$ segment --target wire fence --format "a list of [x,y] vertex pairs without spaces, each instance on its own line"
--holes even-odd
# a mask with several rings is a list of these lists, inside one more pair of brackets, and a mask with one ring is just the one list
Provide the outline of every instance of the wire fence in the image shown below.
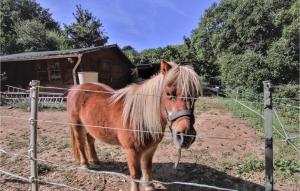
[[[126,174],[108,171],[99,171],[88,169],[82,169],[74,167],[68,167],[68,170],[75,170],[84,172],[116,176],[125,180],[133,182],[146,184],[151,183],[159,183],[165,185],[170,185],[175,184],[189,186],[193,186],[201,188],[208,188],[218,190],[235,190],[233,189],[224,188],[203,184],[194,183],[186,182],[180,182],[176,181],[170,182],[154,180],[152,181],[146,181],[133,179]],[[273,111],[284,133],[281,133],[274,125],[273,128],[281,137],[284,140],[290,145],[298,152],[300,153],[299,149],[292,141],[292,139],[296,139],[298,137],[290,137],[287,133],[284,126],[281,121],[276,110]],[[252,101],[242,100],[238,99],[238,95],[234,98],[230,98],[240,105],[264,119],[263,115],[254,109],[246,105],[246,103],[263,105],[263,103],[256,101]],[[5,154],[10,155],[18,156],[27,158],[31,160],[43,162],[59,167],[61,166],[47,160],[40,159],[34,158],[30,155],[12,153],[0,147],[0,152]],[[112,91],[97,91],[82,89],[73,89],[53,87],[38,86],[39,88],[48,89],[53,89],[71,91],[84,91],[89,92],[111,94],[115,93]],[[35,181],[46,184],[58,187],[64,187],[69,188],[75,190],[85,190],[82,188],[76,188],[76,187],[64,184],[45,181],[44,180],[36,179]],[[195,135],[184,135],[187,136],[191,136],[196,137],[200,139],[217,139],[236,140],[241,138],[239,137],[228,137],[208,136],[198,135],[194,136]],[[28,178],[0,169],[0,172],[8,176],[11,176],[17,179],[31,183],[34,181],[30,178]],[[81,124],[66,123],[48,120],[34,120],[33,122],[31,118],[31,122],[42,123],[48,123],[62,125],[82,125]],[[95,127],[114,130],[134,131],[138,131],[138,130],[113,127],[89,125],[83,125],[85,126]],[[0,118],[12,118],[20,120],[28,121],[29,119],[6,115],[1,115]],[[152,132],[150,133],[156,133],[163,134],[168,136],[172,136],[172,132]],[[202,98],[188,97],[179,97],[181,98],[197,100]],[[143,96],[157,96],[161,97],[163,95],[137,94]],[[252,136],[247,137],[243,137],[243,139],[252,138]],[[139,131],[145,133],[150,132],[150,131]],[[289,98],[281,98],[284,99],[291,99]]]

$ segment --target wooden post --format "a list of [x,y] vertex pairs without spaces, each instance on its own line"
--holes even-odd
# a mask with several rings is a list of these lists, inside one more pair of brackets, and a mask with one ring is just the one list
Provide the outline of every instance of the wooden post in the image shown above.
[[268,191],[273,191],[273,148],[272,127],[273,127],[272,120],[272,91],[271,82],[269,81],[265,81],[263,82],[264,92],[264,119],[265,139],[265,176],[266,181],[265,184],[265,190]]
[[236,90],[235,104],[235,106],[238,99],[239,95],[239,86]]
[[38,191],[38,181],[37,183],[38,175],[38,171],[36,157],[37,159],[37,143],[36,145],[37,139],[37,121],[38,105],[39,97],[38,99],[39,93],[39,88],[40,82],[36,80],[32,80],[30,83],[31,88],[30,88],[31,108],[30,128],[31,135],[30,136],[30,147],[29,154],[31,162],[31,176],[30,178],[32,186],[32,191]]

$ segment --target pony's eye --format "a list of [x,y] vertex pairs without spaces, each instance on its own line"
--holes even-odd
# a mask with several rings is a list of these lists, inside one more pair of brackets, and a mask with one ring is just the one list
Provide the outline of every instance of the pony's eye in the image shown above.
[[168,92],[166,93],[169,100],[174,100],[176,97],[176,93],[173,92],[171,93]]

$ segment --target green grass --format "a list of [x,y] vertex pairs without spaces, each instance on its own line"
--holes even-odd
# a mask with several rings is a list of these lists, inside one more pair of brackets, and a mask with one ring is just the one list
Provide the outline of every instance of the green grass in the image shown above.
[[211,105],[210,105],[206,103],[204,103],[196,102],[195,106],[195,110],[197,114],[201,112],[207,111],[212,108]]
[[38,163],[38,174],[40,175],[44,175],[51,171],[51,167],[44,163]]
[[27,147],[29,146],[29,141],[25,140],[18,139],[17,137],[13,136],[13,137],[11,136],[9,137],[6,138],[6,139],[8,142],[7,146],[8,146],[10,150],[15,150]]
[[[254,126],[258,131],[263,131],[263,119],[253,112],[231,99],[227,99],[223,98],[221,100],[224,104],[228,111],[229,111],[235,115],[236,116],[245,119],[250,122],[250,124]],[[259,113],[263,115],[263,114],[260,108],[259,104],[253,104],[245,103],[245,104]]]
[[[300,173],[300,163],[299,154],[292,146],[287,144],[279,134],[273,128],[273,135],[274,161],[275,177],[283,181],[287,179],[294,180],[296,173]],[[252,111],[237,103],[232,99],[221,99],[226,107],[228,111],[232,112],[235,116],[246,120],[255,128],[260,132],[264,132],[263,119]],[[296,135],[299,133],[299,109],[297,115],[294,108],[288,109],[279,109],[277,106],[277,112],[280,119],[284,126],[285,130],[289,136]],[[236,168],[229,164],[221,165],[218,169],[225,170],[234,169],[242,176],[246,175],[250,173],[257,172],[264,170],[264,161],[257,160],[250,157],[240,164],[238,164]],[[245,105],[246,105],[260,114],[263,115],[261,104],[257,103],[250,103],[246,102]],[[279,131],[284,134],[280,124],[276,116],[273,114],[273,126]],[[293,143],[300,149],[300,139],[293,139]]]
[[254,158],[250,158],[245,160],[241,164],[237,166],[237,170],[238,174],[250,173],[255,172],[259,172],[264,170],[264,161],[260,160],[252,159]]
[[[264,132],[264,128],[263,126],[264,120],[257,114],[236,102],[232,99],[221,99],[228,110],[228,111],[232,112],[235,116],[245,119],[260,132]],[[280,120],[283,125],[285,130],[289,136],[296,135],[299,131],[299,112],[297,116],[296,114],[295,116],[294,109],[290,109],[288,114],[286,111],[281,110],[277,110],[277,113]],[[247,103],[242,103],[254,110],[258,113],[263,116],[263,107],[261,103],[251,103],[245,102]],[[275,114],[273,114],[273,126],[283,134],[283,131],[279,122]],[[278,133],[274,130],[273,129],[275,137],[279,137]]]

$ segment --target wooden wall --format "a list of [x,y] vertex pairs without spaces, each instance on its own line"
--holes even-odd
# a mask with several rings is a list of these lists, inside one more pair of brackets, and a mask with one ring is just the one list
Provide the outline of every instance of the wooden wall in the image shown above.
[[[64,58],[57,59],[41,60],[31,61],[27,61],[11,62],[1,63],[1,72],[6,72],[8,79],[3,83],[1,82],[2,87],[4,84],[27,88],[30,81],[33,80],[40,80],[42,85],[50,86],[69,87],[73,84],[73,75],[72,71],[77,61],[77,58],[72,58],[72,62],[70,62],[70,59]],[[83,55],[81,63],[78,68],[76,72],[85,71],[95,71],[99,73],[99,81],[108,85],[116,89],[121,88],[125,86],[131,82],[131,69],[133,66],[117,52],[108,49],[85,54]],[[51,73],[51,67],[48,66],[56,62],[60,62],[61,79],[51,79],[49,76]],[[48,80],[44,75],[42,79],[41,72],[38,72],[38,65],[42,65],[47,68],[48,75]],[[78,75],[77,80],[78,82]]]

